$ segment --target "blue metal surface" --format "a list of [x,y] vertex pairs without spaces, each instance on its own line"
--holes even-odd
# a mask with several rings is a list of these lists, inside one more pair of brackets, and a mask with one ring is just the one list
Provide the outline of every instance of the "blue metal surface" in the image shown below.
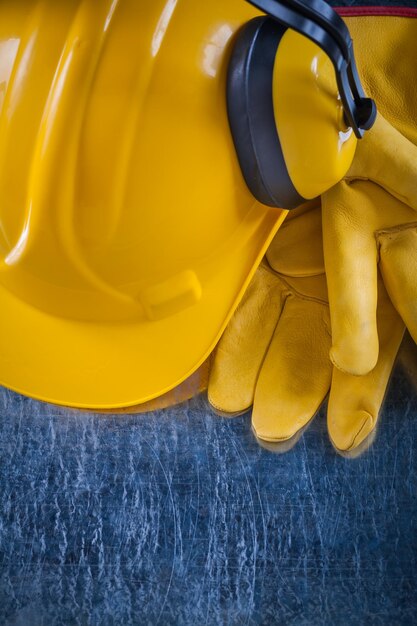
[[48,406],[2,389],[0,396],[0,624],[25,626],[138,624],[143,625],[225,624],[230,625],[404,625],[417,623],[417,403],[415,391],[415,353],[408,347],[397,367],[384,408],[377,437],[372,447],[356,460],[338,457],[327,439],[322,412],[288,454],[275,454],[259,447],[250,430],[250,415],[228,421],[212,415],[203,396],[172,410],[137,416],[103,416]]

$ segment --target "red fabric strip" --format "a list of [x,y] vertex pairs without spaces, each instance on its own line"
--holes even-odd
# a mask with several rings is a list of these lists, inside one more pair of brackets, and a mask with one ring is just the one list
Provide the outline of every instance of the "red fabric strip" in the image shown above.
[[334,7],[337,13],[342,16],[393,16],[417,18],[417,8],[405,7],[361,6],[363,7]]

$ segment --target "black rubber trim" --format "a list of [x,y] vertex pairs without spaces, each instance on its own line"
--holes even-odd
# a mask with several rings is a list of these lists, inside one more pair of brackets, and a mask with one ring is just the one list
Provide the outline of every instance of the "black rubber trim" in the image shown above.
[[276,21],[266,17],[258,17],[248,22],[238,34],[229,65],[227,85],[227,105],[230,126],[241,169],[247,185],[257,200],[266,205],[290,209],[302,204],[305,200],[296,190],[289,176],[282,151],[275,121],[272,88],[274,62],[280,41],[287,29]]
[[[309,35],[305,31],[305,23],[316,28],[318,27],[327,33],[332,42],[332,48],[335,44],[347,62],[350,60],[351,50],[351,39],[349,31],[346,25],[337,13],[323,0],[246,0],[271,17],[277,17],[282,13],[282,18],[293,20],[286,25],[304,34]],[[318,33],[319,39],[324,39],[324,33]]]

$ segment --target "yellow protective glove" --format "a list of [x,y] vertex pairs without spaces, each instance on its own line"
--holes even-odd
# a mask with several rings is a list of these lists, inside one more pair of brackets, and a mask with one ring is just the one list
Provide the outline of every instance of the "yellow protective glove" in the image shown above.
[[321,236],[321,213],[318,203],[310,203],[292,212],[275,237],[267,253],[267,258],[258,270],[242,301],[218,345],[210,375],[208,392],[209,402],[218,413],[233,415],[244,412],[253,405],[252,422],[255,433],[262,440],[278,442],[293,438],[313,417],[329,391],[328,420],[329,433],[334,444],[339,450],[351,450],[363,442],[375,426],[395,357],[404,332],[404,325],[391,303],[381,282],[378,305],[378,329],[381,347],[379,360],[374,370],[366,376],[358,377],[343,373],[332,366],[329,357],[331,342],[330,323]]
[[346,178],[322,196],[324,254],[329,293],[333,344],[330,358],[338,368],[351,374],[362,375],[372,370],[378,360],[378,339],[376,323],[377,285],[377,262],[389,295],[415,340],[417,340],[417,270],[416,242],[417,209],[417,148],[379,115],[375,127],[361,143],[361,147]]
[[[417,130],[414,119],[417,102],[417,82],[409,78],[417,53],[417,20],[387,17],[347,18],[354,40],[360,72],[369,93],[376,99],[379,109],[402,134],[379,115],[375,126],[359,144],[353,165],[345,180],[323,197],[323,224],[333,332],[332,360],[347,373],[334,368],[328,411],[329,433],[335,445],[344,450],[355,448],[373,429],[403,328],[402,322],[390,303],[377,271],[378,260],[390,294],[414,336],[416,298],[413,284],[414,264],[413,239],[417,204]],[[323,295],[324,279],[320,272],[311,274],[311,268],[317,268],[317,253],[308,259],[305,239],[301,231],[305,216],[299,215],[300,225],[287,223],[278,234],[267,256],[277,274],[261,269],[220,343],[209,384],[209,396],[212,404],[225,412],[240,412],[254,402],[253,423],[258,436],[271,440],[282,440],[296,434],[314,413],[330,385],[331,366],[326,356],[330,341],[330,325]],[[295,274],[288,260],[295,259],[290,250],[296,250]],[[371,371],[367,376],[355,377],[346,372],[362,374]],[[309,229],[311,241],[320,236]],[[297,235],[295,239],[287,238],[291,229]],[[297,237],[300,243],[287,251]],[[398,68],[399,54],[403,63]]]
[[[417,142],[417,82],[415,78],[415,64],[417,56],[417,20],[398,17],[346,18],[354,43],[359,70],[367,92],[375,99],[379,110],[397,130],[390,126],[380,115],[376,125],[359,144],[353,165],[345,180],[325,194],[322,200],[324,244],[332,326],[333,345],[330,357],[338,367],[350,373],[362,374],[370,371],[378,359],[378,340],[375,319],[377,291],[376,280],[378,263],[391,298],[416,341],[417,280],[414,239],[417,214],[405,205],[416,209],[417,193],[417,157],[415,153]],[[378,186],[360,181],[374,180]],[[389,191],[391,195],[384,192],[381,187]]]

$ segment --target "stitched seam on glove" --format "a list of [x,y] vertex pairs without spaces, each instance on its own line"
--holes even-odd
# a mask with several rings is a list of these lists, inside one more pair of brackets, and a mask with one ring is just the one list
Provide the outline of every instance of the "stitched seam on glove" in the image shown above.
[[[368,423],[368,420],[365,420],[362,426],[358,432],[356,434],[353,439],[353,440],[348,449],[349,450],[356,447],[355,442],[357,441],[365,427]],[[364,410],[363,411],[370,419],[370,432],[368,436],[372,433],[374,427],[374,423],[375,421],[373,417],[368,411]]]
[[329,356],[332,363],[339,371],[350,376],[354,376],[358,378],[358,379],[362,377],[362,375],[360,374],[354,374],[341,366],[334,357],[332,353],[332,351]]
[[344,178],[344,182],[350,185],[355,183],[357,181],[361,181],[370,182],[375,185],[387,192],[394,197],[405,204],[409,205],[409,199],[405,196],[403,196],[396,191],[391,188],[386,184],[383,186],[376,181],[375,179],[355,174],[356,175],[348,176],[348,175]]
[[[311,301],[329,307],[328,302],[321,299],[313,296],[309,296],[299,291],[291,284],[287,281],[283,274],[275,271],[269,264],[265,259],[260,266],[259,269],[264,270],[270,274],[274,276],[284,285],[289,296],[295,296],[305,301]],[[310,278],[320,276],[320,274],[310,275],[309,274],[305,275],[300,275],[292,277],[295,281],[298,278]]]
[[323,305],[327,308],[330,308],[327,302],[319,298],[313,296],[309,296],[300,292],[289,283],[287,281],[281,274],[274,272],[275,276],[285,285],[286,292],[288,292],[288,297],[297,297],[302,300],[307,301],[314,302],[318,304]]
[[417,228],[417,222],[409,222],[411,223],[398,224],[400,225],[389,228],[384,229],[380,229],[375,232],[375,237],[378,239],[379,236],[393,233],[393,234],[407,230]]

